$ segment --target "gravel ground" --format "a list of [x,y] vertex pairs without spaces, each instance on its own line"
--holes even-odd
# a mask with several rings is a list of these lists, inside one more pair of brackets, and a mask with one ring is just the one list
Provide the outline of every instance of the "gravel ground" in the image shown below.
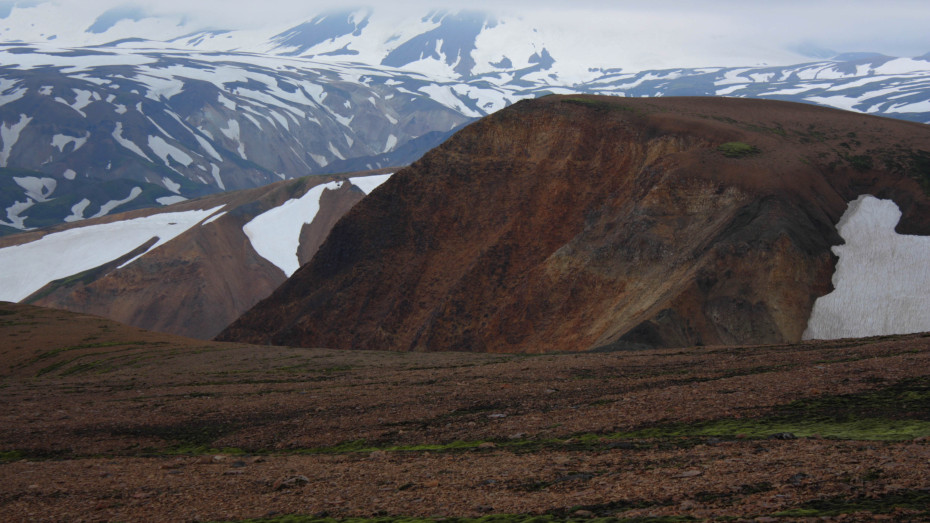
[[[600,354],[563,354],[536,356],[346,352],[203,342],[145,332],[99,319],[62,312],[3,304],[0,308],[0,457],[0,511],[8,521],[223,521],[279,515],[476,517],[491,514],[548,514],[560,517],[688,516],[699,519],[822,516],[835,520],[918,519],[930,516],[930,450],[926,414],[925,389],[900,389],[895,401],[855,411],[890,427],[891,441],[867,435],[851,439],[817,434],[695,433],[685,435],[629,433],[637,429],[678,427],[685,432],[718,420],[740,421],[771,418],[793,402],[863,395],[930,378],[930,339],[921,336],[763,347],[709,347]],[[893,423],[915,422],[911,434]]]

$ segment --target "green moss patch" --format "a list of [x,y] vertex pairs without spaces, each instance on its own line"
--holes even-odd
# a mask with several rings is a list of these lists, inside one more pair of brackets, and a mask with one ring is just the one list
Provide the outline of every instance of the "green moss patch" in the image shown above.
[[759,154],[760,150],[755,146],[742,142],[728,142],[718,146],[717,150],[725,156],[729,158],[741,158],[754,155]]
[[716,420],[694,424],[670,424],[611,436],[621,438],[714,437],[735,437],[764,438],[787,433],[800,437],[817,435],[827,438],[878,441],[902,441],[930,435],[930,376],[905,381],[883,389],[855,394],[819,397],[797,401],[774,409],[770,415],[758,418]]

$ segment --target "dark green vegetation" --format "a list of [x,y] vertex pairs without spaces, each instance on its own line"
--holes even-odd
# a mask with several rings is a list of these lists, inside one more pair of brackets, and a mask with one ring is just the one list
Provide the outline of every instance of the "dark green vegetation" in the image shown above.
[[755,146],[742,142],[727,142],[717,147],[718,151],[728,158],[741,158],[754,155],[759,154],[760,150]]
[[613,449],[642,450],[689,448],[713,440],[792,439],[809,437],[861,441],[904,441],[930,436],[930,377],[904,381],[878,390],[851,395],[825,396],[797,401],[774,409],[766,416],[740,419],[720,419],[690,424],[675,423],[661,424],[626,432],[608,433],[580,433],[567,438],[525,438],[461,441],[404,445],[358,439],[326,447],[274,450],[259,448],[216,448],[211,442],[222,436],[234,433],[239,428],[238,424],[221,421],[165,427],[140,427],[132,429],[125,434],[155,436],[173,443],[167,448],[142,450],[144,455],[194,455],[224,453],[319,455],[367,454],[375,452],[405,453],[409,452],[456,453],[480,451],[505,450],[517,453],[529,453],[547,450],[594,452]]

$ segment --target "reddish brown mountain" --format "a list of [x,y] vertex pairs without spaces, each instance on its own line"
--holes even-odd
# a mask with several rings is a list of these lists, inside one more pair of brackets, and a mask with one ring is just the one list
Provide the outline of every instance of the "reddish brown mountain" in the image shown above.
[[[257,189],[215,195],[166,207],[125,213],[0,239],[0,259],[35,260],[38,271],[51,268],[66,277],[40,279],[45,285],[23,298],[0,298],[97,315],[138,327],[204,339],[211,338],[288,278],[280,264],[284,255],[291,254],[293,269],[311,258],[337,220],[366,194],[350,181],[367,186],[372,182],[359,182],[367,172],[350,177],[318,176],[280,182]],[[147,220],[160,223],[144,227],[121,249],[113,246],[117,236]],[[88,248],[107,252],[101,264],[77,268]],[[243,227],[262,216],[271,216],[249,237]],[[257,252],[254,242],[262,240],[276,248],[268,252]],[[36,249],[32,255],[8,253],[17,247]],[[166,234],[180,224],[185,230],[169,240]],[[58,258],[62,267],[48,267],[48,256]],[[53,248],[37,249],[39,239],[51,243]],[[297,213],[310,223],[293,225]],[[108,224],[115,226],[102,235],[99,230]],[[292,233],[277,237],[289,229]]]
[[930,127],[806,105],[772,101],[708,98],[631,99],[552,96],[520,103],[469,126],[367,197],[338,223],[314,259],[276,291],[223,332],[219,339],[348,349],[439,350],[539,352],[705,344],[766,343],[800,340],[816,299],[830,291],[836,258],[829,249],[842,241],[835,228],[848,203],[864,193],[892,199],[904,213],[898,233],[930,234],[930,201],[921,186],[930,184]]

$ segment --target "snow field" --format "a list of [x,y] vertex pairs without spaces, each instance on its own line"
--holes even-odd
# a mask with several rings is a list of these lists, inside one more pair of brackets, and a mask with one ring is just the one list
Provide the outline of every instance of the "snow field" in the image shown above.
[[313,187],[299,199],[292,199],[258,216],[243,226],[243,230],[257,253],[280,269],[289,277],[300,268],[300,264],[297,256],[300,240],[300,234],[304,225],[311,223],[319,211],[319,202],[324,190],[336,190],[342,186],[342,182],[331,182]]
[[833,278],[834,291],[816,300],[803,339],[833,339],[922,332],[930,330],[930,237],[903,235],[897,234],[894,229],[902,215],[898,207],[892,200],[882,200],[864,194],[850,204],[837,226],[838,231],[845,241],[844,245],[833,246],[832,250],[839,258]]
[[[304,225],[311,223],[319,211],[319,200],[325,190],[335,190],[342,187],[342,182],[332,182],[312,187],[302,198],[289,200],[283,204],[256,217],[244,226],[243,230],[257,253],[283,271],[288,278],[301,267],[297,256],[301,231]],[[350,178],[349,182],[362,190],[366,195],[388,180],[393,174]]]
[[50,282],[94,268],[121,257],[142,245],[155,236],[159,240],[146,253],[173,239],[221,209],[221,205],[212,209],[156,214],[151,216],[118,222],[80,227],[47,235],[40,239],[32,242],[0,249],[0,264],[4,269],[0,274],[0,300],[15,302],[21,301]]

